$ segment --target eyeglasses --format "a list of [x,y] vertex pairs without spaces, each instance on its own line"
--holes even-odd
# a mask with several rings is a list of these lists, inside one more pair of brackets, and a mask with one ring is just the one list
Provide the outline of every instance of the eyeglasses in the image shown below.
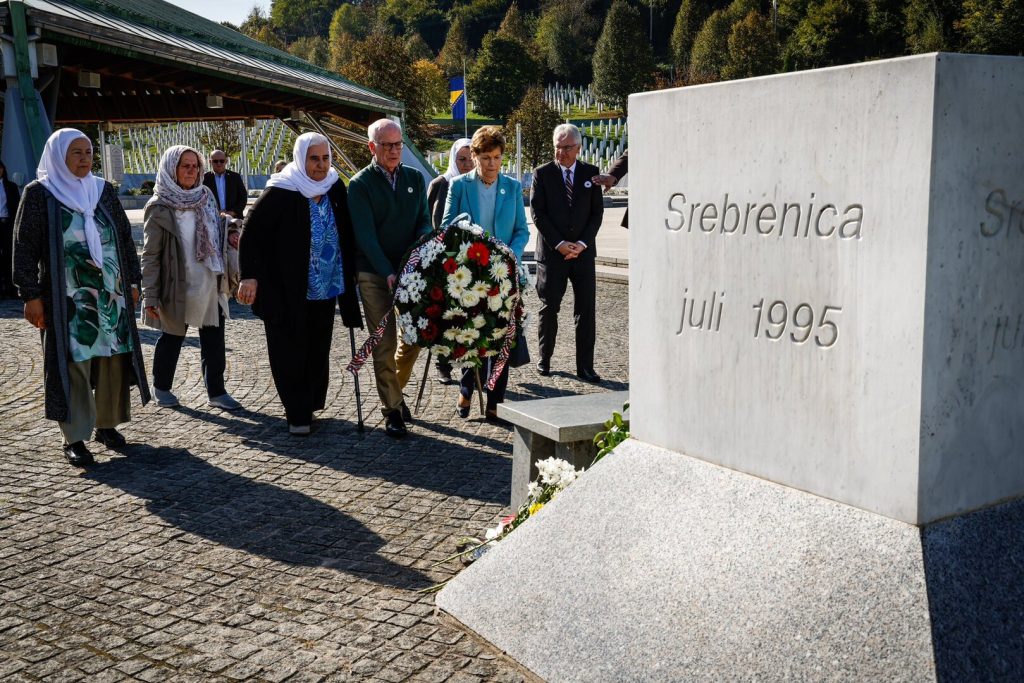
[[392,143],[382,142],[375,142],[375,146],[376,145],[382,148],[386,151],[401,150],[403,147],[404,142],[400,141]]
[[556,147],[557,150],[565,152],[570,151],[579,145],[579,143],[572,143],[574,144],[557,146]]
[[213,164],[217,164],[217,165],[226,163],[226,160],[222,159],[215,159],[210,161]]

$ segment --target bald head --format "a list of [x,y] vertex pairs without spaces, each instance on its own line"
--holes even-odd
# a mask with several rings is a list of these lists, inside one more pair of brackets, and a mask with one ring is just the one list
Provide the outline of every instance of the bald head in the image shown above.
[[209,159],[211,168],[215,174],[222,175],[226,170],[228,158],[224,151],[220,150],[214,150],[210,155]]

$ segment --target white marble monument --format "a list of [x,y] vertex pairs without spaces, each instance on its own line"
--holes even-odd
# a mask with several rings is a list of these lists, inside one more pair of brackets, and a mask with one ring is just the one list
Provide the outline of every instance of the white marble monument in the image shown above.
[[633,437],[457,579],[438,596],[439,607],[547,680],[1024,680],[1024,344],[1024,59],[934,54],[852,66],[635,95],[630,98],[630,394]]

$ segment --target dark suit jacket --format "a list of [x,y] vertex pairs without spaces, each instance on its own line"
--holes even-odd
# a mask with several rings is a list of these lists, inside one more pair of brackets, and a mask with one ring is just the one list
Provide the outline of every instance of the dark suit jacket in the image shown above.
[[440,228],[442,218],[444,214],[447,196],[449,188],[449,180],[443,175],[439,175],[432,180],[429,185],[427,197],[428,207],[431,217],[432,227],[436,230]]
[[5,191],[9,223],[12,227],[17,213],[20,199],[19,192],[17,185],[4,177],[3,182],[3,190]]
[[[609,167],[608,174],[616,178],[617,183],[628,173],[628,149]],[[622,227],[628,228],[628,208],[624,215],[621,223]]]
[[[237,218],[242,218],[247,202],[247,191],[243,180],[240,174],[230,170],[226,170],[225,194],[226,198],[225,206],[220,206],[220,211],[233,211]],[[220,199],[218,194],[213,172],[208,172],[204,174],[203,184],[212,190],[219,206]]]
[[[310,263],[311,227],[309,202],[298,192],[274,187],[264,191],[247,216],[239,244],[239,256],[242,279],[255,278],[257,282],[256,298],[252,307],[254,313],[265,321],[277,324],[288,324],[299,330],[304,315]],[[348,206],[347,191],[343,182],[337,181],[328,192],[339,234],[345,291],[338,299],[344,325],[351,328],[363,326],[356,290],[356,243]]]
[[596,235],[601,225],[603,214],[602,187],[591,182],[591,178],[599,173],[598,167],[577,160],[573,181],[573,205],[569,206],[562,173],[557,163],[553,161],[542,165],[534,170],[531,191],[531,214],[541,238],[537,240],[536,259],[538,263],[562,263],[565,259],[555,250],[560,241],[583,241],[587,246],[578,259],[594,259],[596,255]]

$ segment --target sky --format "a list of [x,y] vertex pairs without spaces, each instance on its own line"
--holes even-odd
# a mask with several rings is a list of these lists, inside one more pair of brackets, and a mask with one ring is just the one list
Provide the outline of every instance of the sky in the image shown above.
[[207,0],[170,0],[171,3],[189,11],[216,22],[228,21],[236,25],[240,24],[249,13],[254,5],[258,4],[262,6],[265,11],[269,9],[270,0],[218,0],[214,2]]

